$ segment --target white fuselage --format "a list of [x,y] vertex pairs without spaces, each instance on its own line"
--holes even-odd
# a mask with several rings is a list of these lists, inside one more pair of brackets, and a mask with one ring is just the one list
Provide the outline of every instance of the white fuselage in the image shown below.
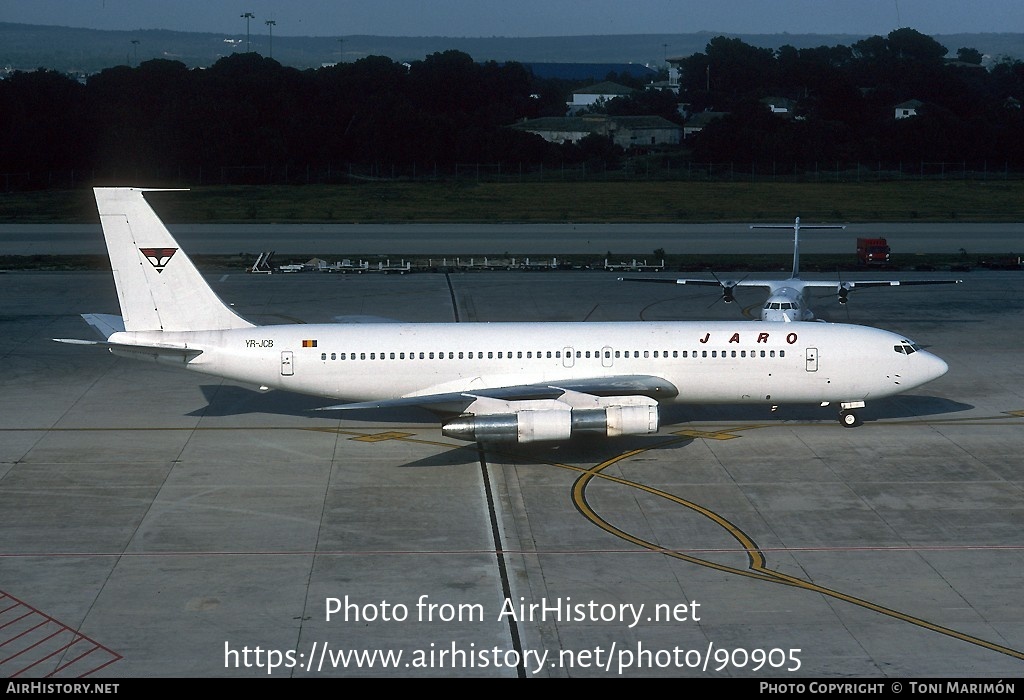
[[773,287],[768,298],[762,308],[760,320],[770,322],[815,321],[815,317],[809,306],[806,293],[809,288],[799,279],[792,278],[785,281],[781,286]]
[[472,392],[491,388],[634,375],[661,378],[677,390],[658,399],[684,403],[726,403],[849,402],[894,395],[943,375],[947,364],[929,352],[898,350],[911,344],[894,333],[874,328],[839,324],[764,324],[744,322],[607,322],[603,323],[477,323],[455,324],[405,323],[266,326],[218,331],[167,332],[141,331],[114,334],[109,340],[134,344],[183,344],[202,353],[186,361],[174,354],[156,360],[247,383],[350,401],[386,400],[451,392]]

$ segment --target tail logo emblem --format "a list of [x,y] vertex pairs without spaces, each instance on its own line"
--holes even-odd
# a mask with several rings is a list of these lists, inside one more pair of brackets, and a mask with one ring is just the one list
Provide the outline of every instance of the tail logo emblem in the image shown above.
[[178,249],[176,248],[139,248],[140,251],[153,266],[159,274],[161,273],[171,258]]

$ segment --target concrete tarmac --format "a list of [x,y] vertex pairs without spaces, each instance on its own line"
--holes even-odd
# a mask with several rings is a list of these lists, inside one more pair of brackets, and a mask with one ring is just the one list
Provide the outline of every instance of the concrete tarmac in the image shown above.
[[[973,270],[960,285],[858,290],[844,308],[830,297],[814,300],[819,316],[902,332],[949,362],[949,374],[903,396],[867,404],[860,428],[841,428],[833,407],[668,407],[658,435],[481,450],[441,436],[435,417],[417,410],[336,415],[312,410],[332,402],[252,388],[49,340],[56,337],[92,337],[79,312],[119,313],[109,273],[0,273],[0,351],[5,369],[0,385],[0,674],[9,678],[256,677],[735,677],[773,679],[1016,679],[1024,669],[1024,608],[1020,597],[1024,517],[1024,273]],[[731,306],[706,289],[616,282],[614,273],[576,271],[382,275],[217,275],[209,278],[217,293],[257,323],[322,322],[357,313],[421,321],[734,319],[742,326],[764,298],[743,288]]]

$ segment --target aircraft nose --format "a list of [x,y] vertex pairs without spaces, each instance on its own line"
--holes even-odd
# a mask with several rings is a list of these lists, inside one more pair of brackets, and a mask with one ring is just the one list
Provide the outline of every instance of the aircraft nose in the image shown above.
[[948,364],[943,360],[934,354],[925,351],[919,354],[924,355],[920,359],[925,361],[922,369],[925,375],[924,381],[931,381],[940,377],[947,373],[948,369]]

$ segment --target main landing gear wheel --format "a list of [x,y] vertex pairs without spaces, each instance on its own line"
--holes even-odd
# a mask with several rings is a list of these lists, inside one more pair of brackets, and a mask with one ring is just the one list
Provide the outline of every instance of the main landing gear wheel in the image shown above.
[[845,410],[840,412],[839,419],[840,423],[845,427],[852,428],[860,425],[861,421],[857,413],[851,410]]

